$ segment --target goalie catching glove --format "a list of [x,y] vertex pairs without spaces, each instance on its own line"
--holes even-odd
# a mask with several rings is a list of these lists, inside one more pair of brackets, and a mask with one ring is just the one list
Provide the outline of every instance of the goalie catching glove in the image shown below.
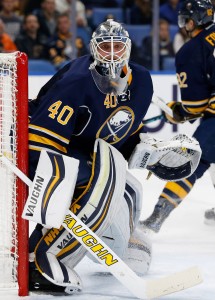
[[148,136],[147,134],[141,133],[140,136],[141,141],[135,148],[131,156],[129,161],[128,166],[131,169],[135,168],[140,169],[146,169],[150,171],[155,174],[158,178],[169,181],[176,181],[188,177],[193,174],[197,167],[201,156],[201,149],[197,140],[184,134],[178,134],[168,141],[162,141]]

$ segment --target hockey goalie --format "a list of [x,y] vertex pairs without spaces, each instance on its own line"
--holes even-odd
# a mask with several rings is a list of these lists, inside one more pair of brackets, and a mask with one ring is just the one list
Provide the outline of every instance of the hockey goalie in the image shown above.
[[[79,171],[79,160],[64,155],[56,154],[42,150],[33,183],[23,214],[24,218],[38,223],[30,239],[31,254],[30,285],[30,290],[57,291],[72,293],[82,290],[81,279],[73,269],[87,253],[86,249],[77,242],[75,238],[62,227],[66,211],[69,207],[83,221],[120,257],[124,260],[133,271],[142,275],[148,271],[151,261],[151,240],[137,227],[142,207],[142,187],[140,183],[126,168],[126,162],[122,155],[112,146],[101,139],[97,139],[95,143],[90,182],[77,197],[76,185]],[[175,136],[171,141],[158,141],[146,135],[140,134],[141,141],[136,147],[129,160],[129,168],[147,169],[162,179],[168,180],[187,176],[193,172],[198,164],[201,153],[198,143],[185,135]],[[98,256],[103,254],[102,249],[98,248]],[[80,231],[78,235],[85,234]]]
[[69,294],[82,290],[82,281],[74,269],[87,253],[87,249],[80,244],[75,237],[79,236],[87,247],[96,252],[97,257],[105,259],[105,253],[101,247],[80,228],[70,233],[62,225],[68,208],[89,228],[99,237],[136,273],[143,274],[148,271],[151,260],[151,242],[137,226],[142,208],[142,184],[130,173],[128,168],[147,169],[163,180],[177,180],[189,176],[197,167],[202,152],[197,141],[185,135],[178,135],[167,141],[156,140],[144,133],[142,121],[151,102],[153,91],[152,82],[149,72],[142,66],[129,62],[131,43],[128,33],[122,25],[112,20],[108,20],[98,26],[92,36],[90,44],[91,54],[72,61],[58,72],[54,76],[40,91],[36,100],[30,104],[31,116],[29,127],[30,176],[33,181],[22,217],[37,223],[30,239],[30,290],[64,291]]

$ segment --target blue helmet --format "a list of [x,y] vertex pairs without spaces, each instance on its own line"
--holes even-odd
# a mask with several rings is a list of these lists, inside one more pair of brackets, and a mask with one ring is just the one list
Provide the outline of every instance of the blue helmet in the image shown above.
[[183,28],[188,20],[191,19],[194,21],[196,26],[203,26],[209,23],[213,22],[214,16],[214,9],[212,4],[210,0],[185,0],[182,4],[178,14],[178,24],[180,28]]

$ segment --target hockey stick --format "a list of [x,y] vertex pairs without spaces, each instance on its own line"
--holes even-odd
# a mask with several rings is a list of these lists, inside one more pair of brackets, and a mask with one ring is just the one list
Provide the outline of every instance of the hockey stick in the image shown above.
[[159,97],[154,94],[153,93],[152,102],[155,104],[159,107],[160,107],[162,111],[166,112],[167,114],[173,118],[173,113],[172,109],[168,106],[167,105],[165,101]]
[[142,124],[145,125],[152,122],[163,119],[165,118],[163,114],[162,114],[155,116],[148,119],[142,121]]
[[[142,121],[142,123],[144,126],[150,123],[155,121],[164,119],[165,121],[165,116],[162,114],[155,116],[148,119]],[[199,115],[187,117],[184,118],[185,121],[183,123],[186,121],[190,121],[198,119],[204,116],[204,114],[199,114]]]
[[[111,273],[138,298],[143,299],[151,299],[189,288],[202,282],[201,274],[197,267],[193,267],[183,271],[168,276],[163,278],[151,280],[146,280],[140,277],[127,266],[101,239],[72,212],[68,209],[67,213],[63,222],[62,226],[76,238],[86,249],[89,252],[103,265],[107,268],[107,270]],[[32,181],[14,165],[4,156],[0,153],[0,160],[7,166],[31,188]]]
[[[153,94],[152,101],[155,104],[163,111],[166,113],[174,119],[173,112],[173,111],[166,103],[163,99]],[[198,119],[203,117],[205,115],[202,113],[200,113],[198,114],[184,117],[184,121],[181,123],[187,122],[185,121],[190,121]]]

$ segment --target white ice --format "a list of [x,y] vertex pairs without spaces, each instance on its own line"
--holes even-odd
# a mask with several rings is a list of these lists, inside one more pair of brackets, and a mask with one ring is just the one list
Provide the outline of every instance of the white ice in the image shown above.
[[[193,266],[197,266],[201,269],[204,280],[202,284],[186,290],[163,297],[160,299],[183,300],[215,300],[215,226],[209,226],[204,224],[204,214],[205,210],[215,206],[215,192],[208,172],[197,183],[189,195],[179,207],[174,210],[163,226],[160,232],[152,236],[153,244],[153,257],[151,267],[148,275],[144,278],[158,278]],[[105,275],[103,267],[93,263],[90,259],[85,258],[76,269],[83,281],[84,288],[82,294],[64,297],[64,296],[38,295],[32,294],[22,300],[58,300],[105,300],[134,299],[133,295],[120,283],[112,275]],[[142,181],[144,193],[143,204],[142,218],[146,218],[151,212],[164,185],[164,182],[152,176],[147,182],[145,179],[146,173],[139,171],[134,174]],[[0,295],[0,300],[20,300],[21,298],[13,295],[8,292]]]

